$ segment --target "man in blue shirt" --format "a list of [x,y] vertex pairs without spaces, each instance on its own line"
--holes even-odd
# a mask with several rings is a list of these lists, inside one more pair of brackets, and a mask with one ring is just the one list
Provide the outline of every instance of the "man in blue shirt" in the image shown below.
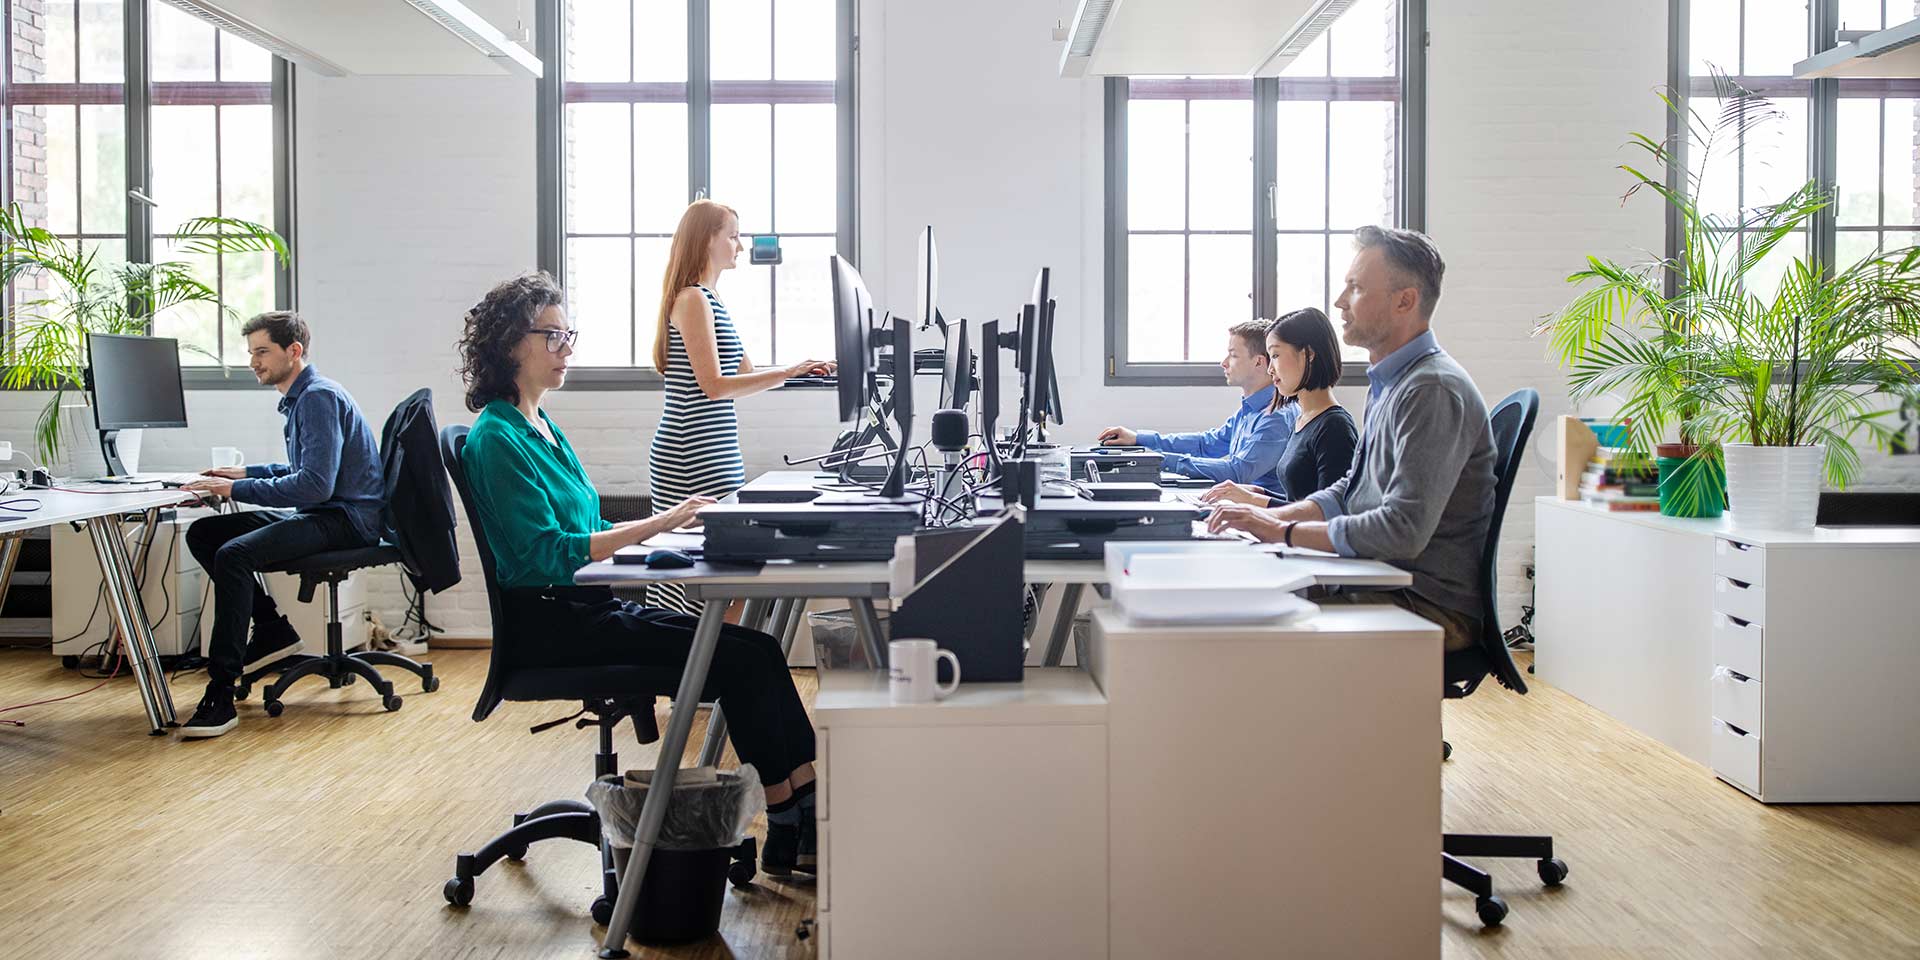
[[248,345],[250,367],[260,384],[273,386],[283,395],[277,406],[283,417],[287,462],[212,469],[185,488],[273,509],[241,511],[202,518],[190,526],[187,545],[214,582],[215,611],[208,652],[208,686],[200,705],[180,734],[188,739],[219,736],[237,725],[233,691],[241,676],[295,652],[301,640],[256,580],[258,571],[292,559],[326,551],[370,546],[379,542],[383,491],[381,464],[372,431],[351,396],[336,382],[321,376],[306,362],[311,330],[297,314],[281,311],[257,315],[241,329]]
[[1185,476],[1282,489],[1276,468],[1291,436],[1298,409],[1291,404],[1274,411],[1275,390],[1269,370],[1265,338],[1269,322],[1257,319],[1230,327],[1226,354],[1221,364],[1227,383],[1242,390],[1241,404],[1222,426],[1208,432],[1166,434],[1117,426],[1104,429],[1097,441],[1104,445],[1141,446],[1163,453],[1162,469]]

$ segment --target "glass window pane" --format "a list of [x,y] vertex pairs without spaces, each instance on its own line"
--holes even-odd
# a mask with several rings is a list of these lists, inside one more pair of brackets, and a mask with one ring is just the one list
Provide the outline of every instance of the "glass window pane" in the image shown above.
[[42,57],[34,57],[28,52],[22,52],[16,42],[13,59],[13,79],[20,83],[43,82],[73,82],[75,77],[75,14],[73,0],[49,0],[44,5],[43,27],[45,36]]
[[[58,234],[78,233],[78,148],[76,142],[77,108],[62,106],[19,107],[15,113],[15,184],[25,212],[41,225]],[[27,151],[36,136],[40,137],[45,159],[29,159]],[[41,201],[40,217],[36,215],[28,201],[36,195]],[[110,230],[124,231],[124,222]],[[34,126],[43,127],[43,132],[34,134]]]
[[1127,126],[1127,217],[1129,229],[1138,230],[1182,229],[1185,225],[1184,197],[1185,163],[1185,102],[1177,100],[1135,100],[1128,103]]
[[156,82],[209,81],[215,80],[215,27],[165,3],[150,3],[149,40],[152,79]]
[[831,81],[836,79],[835,6],[833,0],[779,0],[773,8],[774,79],[792,81],[796,80]]
[[1742,168],[1743,176],[1742,206],[1749,211],[1782,201],[1807,182],[1807,137],[1808,129],[1806,101],[1798,99],[1781,99],[1774,103],[1782,115],[1747,131]]
[[[154,315],[155,334],[180,339],[182,364],[205,366],[219,363],[220,314],[216,302],[193,301],[177,304]],[[156,245],[168,260],[186,264],[192,277],[218,292],[219,278],[216,258],[206,254],[188,253],[173,249],[162,240]],[[237,337],[237,324],[233,331]]]
[[635,289],[646,290],[646,285],[636,284],[629,240],[622,238],[572,238],[567,241],[566,287],[568,317],[581,333],[576,348],[577,363],[583,366],[628,366],[632,361]]
[[1328,76],[1330,43],[1329,34],[1325,33],[1317,38],[1291,63],[1280,72],[1279,76],[1283,78],[1302,78],[1323,77]]
[[1131,363],[1184,361],[1185,317],[1185,244],[1182,236],[1148,235],[1130,237],[1127,270],[1128,292],[1127,315],[1127,358]]
[[565,105],[568,166],[566,190],[567,229],[569,233],[627,233],[631,230],[633,171],[630,166],[633,142],[629,126],[633,108],[621,103],[574,103]]
[[715,104],[712,109],[712,198],[733,208],[739,214],[741,233],[762,233],[771,229],[772,157],[771,104]]
[[770,79],[772,74],[772,17],[769,0],[710,0],[712,79],[717,81]]
[[[1327,278],[1328,302],[1327,312],[1337,331],[1343,329],[1340,314],[1332,305],[1341,295],[1345,287],[1346,279],[1356,255],[1351,234],[1338,233],[1328,236]],[[1346,344],[1343,339],[1342,348],[1343,360],[1353,362],[1365,362],[1369,359],[1365,350]]]
[[80,0],[78,39],[79,63],[78,82],[124,84],[124,5],[122,0]]
[[751,266],[743,256],[739,267],[723,272],[715,292],[721,299],[750,359],[757,368],[771,365],[772,336],[772,271],[763,266]]
[[1745,43],[1742,74],[1753,76],[1790,76],[1794,63],[1806,58],[1809,35],[1807,0],[1745,0]]
[[220,57],[220,79],[224,82],[271,82],[273,56],[264,49],[229,33],[221,32],[218,38]]
[[1396,72],[1398,28],[1397,23],[1397,0],[1360,0],[1344,12],[1330,29],[1331,73],[1335,76],[1393,76]]
[[[632,0],[633,16],[633,80],[638,81],[685,81],[687,77],[687,25],[685,0]],[[596,6],[608,0],[590,0]]]
[[[774,229],[785,232],[833,233],[837,228],[837,206],[835,105],[829,104],[782,104],[774,107],[776,141]],[[823,281],[827,273],[820,271]]]
[[1329,209],[1331,226],[1347,228],[1363,225],[1392,224],[1394,215],[1395,127],[1395,105],[1389,102],[1347,101],[1329,105],[1329,137],[1331,152],[1329,168]]
[[1746,275],[1746,289],[1764,302],[1771,302],[1777,291],[1782,278],[1793,261],[1807,256],[1805,236],[1802,232],[1782,239],[1765,258],[1751,268]]
[[1856,231],[1842,230],[1836,233],[1835,254],[1836,268],[1843,270],[1855,264],[1876,251],[1879,238],[1875,230],[1860,230]]
[[[244,337],[238,331],[250,317],[275,308],[275,295],[272,256],[264,253],[229,254],[220,259],[220,291],[223,304],[229,309],[224,319],[222,345],[227,363],[244,365],[248,359]],[[324,351],[326,347],[324,342],[315,345]]]
[[635,365],[648,367],[653,366],[652,351],[658,324],[665,275],[671,242],[669,238],[639,238],[633,241],[634,255],[633,264],[636,294],[636,314],[633,327]]
[[1217,360],[1223,355],[1228,326],[1254,318],[1255,310],[1252,295],[1253,262],[1251,237],[1246,235],[1198,235],[1190,237],[1189,256],[1189,317],[1186,359],[1200,362]]
[[82,232],[123,235],[126,228],[126,197],[124,107],[117,105],[90,105],[80,107],[78,134],[81,196],[80,223]]
[[[1882,7],[1885,0],[1838,0],[1839,25],[1842,29],[1853,30],[1878,30],[1884,26]],[[1895,0],[1897,9],[1898,0]]]
[[1836,179],[1836,211],[1838,224],[1845,225],[1878,223],[1879,205],[1880,125],[1880,101],[1871,99],[1842,99],[1837,102],[1836,135],[1837,174]]
[[687,107],[683,104],[635,104],[632,109],[636,143],[640,145],[634,168],[634,232],[672,234],[688,203],[687,142]]
[[[1690,180],[1694,185],[1696,204],[1702,215],[1722,225],[1730,225],[1737,219],[1739,204],[1738,154],[1736,139],[1728,135],[1713,142],[1709,150],[1690,144],[1687,156]],[[1696,101],[1697,109],[1716,113],[1720,109],[1717,102]]]
[[[629,22],[631,7],[625,0],[571,0],[567,5],[566,37],[567,41],[565,77],[568,81],[591,82],[627,82],[632,76],[632,42],[638,35]],[[686,41],[683,35],[677,39],[683,51]],[[653,25],[649,25],[648,34],[654,33]]]
[[1284,101],[1277,104],[1276,139],[1276,180],[1273,200],[1277,227],[1284,229],[1324,229],[1326,217],[1326,104],[1316,101]]
[[1277,259],[1276,317],[1300,308],[1313,307],[1326,311],[1330,297],[1325,292],[1327,242],[1325,236],[1317,234],[1305,235],[1278,235],[1275,247]]
[[274,189],[272,135],[272,108],[268,104],[219,107],[221,164],[220,211],[222,216],[273,226]]
[[192,218],[215,215],[217,199],[215,157],[217,143],[214,126],[214,106],[168,106],[153,108],[152,166],[153,178],[152,196],[158,205],[152,211],[154,232],[158,235],[174,233],[182,222]]
[[832,308],[828,264],[830,256],[836,252],[836,240],[831,237],[816,238],[791,238],[782,241],[783,263],[774,268],[776,323],[773,363],[784,364],[809,359],[832,359],[835,349],[832,324]]
[[1920,232],[1905,230],[1889,230],[1883,232],[1880,249],[1888,252],[1907,249],[1920,243]]
[[1920,99],[1889,99],[1885,101],[1884,223],[1906,225],[1920,223],[1920,167]]
[[1727,74],[1739,74],[1739,0],[1690,0],[1689,37],[1692,76],[1709,76],[1715,68]]
[[1189,228],[1209,230],[1238,230],[1251,228],[1253,171],[1252,162],[1252,105],[1250,101],[1192,101],[1189,122],[1190,180]]

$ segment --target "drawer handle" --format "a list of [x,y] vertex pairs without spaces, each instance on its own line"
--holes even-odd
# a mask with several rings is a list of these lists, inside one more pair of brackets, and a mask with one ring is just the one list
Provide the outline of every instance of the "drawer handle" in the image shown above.
[[1731,732],[1738,736],[1743,737],[1752,736],[1749,732],[1731,723],[1716,718],[1716,722],[1719,722]]
[[1744,628],[1751,627],[1753,622],[1728,614],[1722,614],[1729,623],[1735,627]]
[[1733,589],[1741,590],[1743,591],[1749,589],[1754,585],[1751,582],[1739,580],[1731,577],[1722,577],[1723,581]]
[[1716,666],[1713,672],[1713,678],[1731,681],[1737,683],[1743,683],[1752,682],[1752,678],[1724,666]]
[[1752,545],[1742,543],[1723,539],[1724,540],[1717,541],[1725,547],[1736,551],[1745,552],[1752,549]]

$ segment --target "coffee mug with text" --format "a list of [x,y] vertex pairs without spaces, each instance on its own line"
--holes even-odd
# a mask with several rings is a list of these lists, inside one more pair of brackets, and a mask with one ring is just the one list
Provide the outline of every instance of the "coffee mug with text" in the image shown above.
[[[901,639],[889,643],[889,690],[891,702],[895,704],[913,704],[928,703],[952,694],[960,681],[960,667],[957,657],[952,651],[938,648],[935,641],[927,639]],[[937,683],[937,664],[940,659],[948,660],[952,670],[952,682],[944,686]]]

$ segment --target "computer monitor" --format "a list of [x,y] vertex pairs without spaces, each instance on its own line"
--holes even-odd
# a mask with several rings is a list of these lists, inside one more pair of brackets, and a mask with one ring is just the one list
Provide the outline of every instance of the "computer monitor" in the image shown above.
[[873,304],[872,297],[857,270],[842,256],[835,254],[830,259],[837,379],[838,415],[840,423],[851,423],[862,418],[867,407],[872,378],[871,339]]
[[1056,425],[1064,424],[1054,351],[1055,318],[1057,309],[1057,300],[1048,300],[1037,338],[1036,354],[1038,363],[1044,367],[1044,377],[1038,377],[1037,382],[1043,389],[1042,403],[1036,406],[1036,410],[1041,411]]
[[971,348],[969,334],[969,322],[964,319],[947,325],[945,337],[939,408],[964,410],[971,396],[972,378]]
[[995,433],[1000,403],[1000,323],[996,319],[982,324],[981,331],[980,376],[980,428],[989,455],[998,458]]
[[917,251],[916,288],[913,318],[921,330],[928,330],[937,320],[938,275],[939,271],[937,249],[932,228],[929,224],[919,235]]
[[188,426],[177,343],[176,339],[128,335],[87,334],[89,364],[86,378],[109,475],[125,474],[117,452],[116,438],[118,430],[142,428],[184,428]]

